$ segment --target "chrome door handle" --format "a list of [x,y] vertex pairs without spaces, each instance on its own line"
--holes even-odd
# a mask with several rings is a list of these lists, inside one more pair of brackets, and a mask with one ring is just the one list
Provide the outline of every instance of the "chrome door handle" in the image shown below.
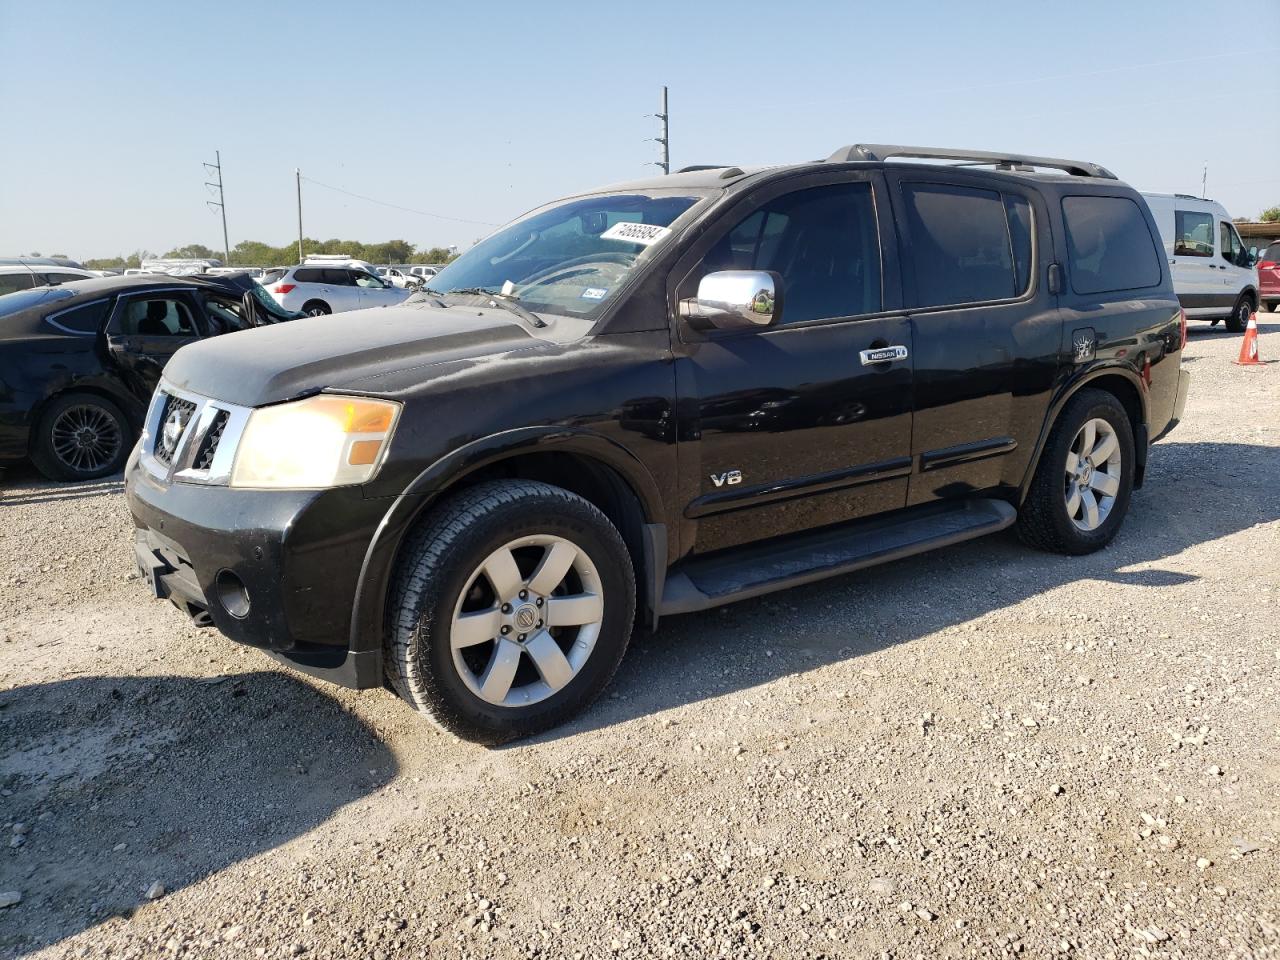
[[860,359],[863,366],[885,363],[906,359],[909,355],[907,347],[900,345],[895,345],[860,351]]

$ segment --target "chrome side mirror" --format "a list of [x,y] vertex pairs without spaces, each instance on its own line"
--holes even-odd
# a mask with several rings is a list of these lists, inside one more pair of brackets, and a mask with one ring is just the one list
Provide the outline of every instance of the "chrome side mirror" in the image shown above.
[[766,271],[744,271],[730,270],[709,273],[700,280],[697,297],[680,301],[680,314],[696,326],[729,329],[763,328],[773,324],[781,313],[782,281],[777,273]]

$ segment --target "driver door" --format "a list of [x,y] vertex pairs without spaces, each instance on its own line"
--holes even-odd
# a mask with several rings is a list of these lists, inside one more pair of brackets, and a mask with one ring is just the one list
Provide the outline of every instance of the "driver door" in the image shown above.
[[148,402],[157,385],[166,363],[179,348],[203,337],[204,331],[199,311],[187,291],[169,290],[122,297],[117,303],[107,327],[107,344],[110,357],[131,392],[144,405]]
[[367,308],[401,303],[406,297],[405,292],[375,275],[362,270],[352,270],[350,273],[358,293],[360,308]]

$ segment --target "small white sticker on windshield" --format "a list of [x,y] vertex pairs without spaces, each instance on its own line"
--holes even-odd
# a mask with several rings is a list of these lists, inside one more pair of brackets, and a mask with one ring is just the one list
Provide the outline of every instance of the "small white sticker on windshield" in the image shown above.
[[592,300],[602,300],[607,296],[608,288],[585,288],[580,298]]
[[601,234],[602,239],[618,240],[636,243],[645,246],[652,245],[665,237],[670,232],[669,228],[658,225],[623,221],[615,224]]

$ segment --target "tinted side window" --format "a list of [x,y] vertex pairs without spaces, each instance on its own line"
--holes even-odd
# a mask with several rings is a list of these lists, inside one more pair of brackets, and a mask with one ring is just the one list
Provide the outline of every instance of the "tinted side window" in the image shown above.
[[89,279],[76,274],[52,272],[45,274],[47,282],[52,285]]
[[873,313],[882,307],[880,246],[870,183],[835,184],[803,190],[777,197],[744,219],[709,251],[702,262],[703,274],[719,270],[773,270],[782,276],[783,300],[782,324]]
[[171,299],[156,298],[135,300],[126,304],[121,324],[121,332],[126,335],[149,336],[196,336],[197,332],[186,303]]
[[94,303],[86,304],[48,316],[46,321],[62,330],[81,334],[94,335],[98,333],[106,319],[111,306],[111,300],[103,300]]
[[1137,203],[1126,197],[1071,196],[1063,198],[1062,205],[1068,245],[1068,266],[1073,290],[1080,295],[1157,286],[1161,280],[1160,252]]
[[1209,214],[1175,209],[1175,227],[1174,254],[1178,256],[1192,256],[1211,257],[1214,251],[1213,230],[1213,217]]
[[1030,203],[1023,197],[1012,195],[1004,195],[1013,253],[1015,272],[1015,288],[1019,295],[1025,293],[1030,287],[1033,262],[1033,221]]
[[0,295],[16,292],[22,290],[32,289],[36,284],[36,278],[29,273],[0,274]]
[[299,269],[294,272],[293,279],[299,283],[319,283],[324,282],[323,273],[320,269]]
[[1009,225],[1001,194],[995,191],[942,184],[904,184],[903,190],[915,269],[918,302],[920,306],[937,306],[1006,299],[1016,296],[1026,288],[1016,282]]
[[333,269],[327,268],[322,271],[324,282],[331,285],[346,286],[355,286],[352,276],[352,271],[341,269]]

